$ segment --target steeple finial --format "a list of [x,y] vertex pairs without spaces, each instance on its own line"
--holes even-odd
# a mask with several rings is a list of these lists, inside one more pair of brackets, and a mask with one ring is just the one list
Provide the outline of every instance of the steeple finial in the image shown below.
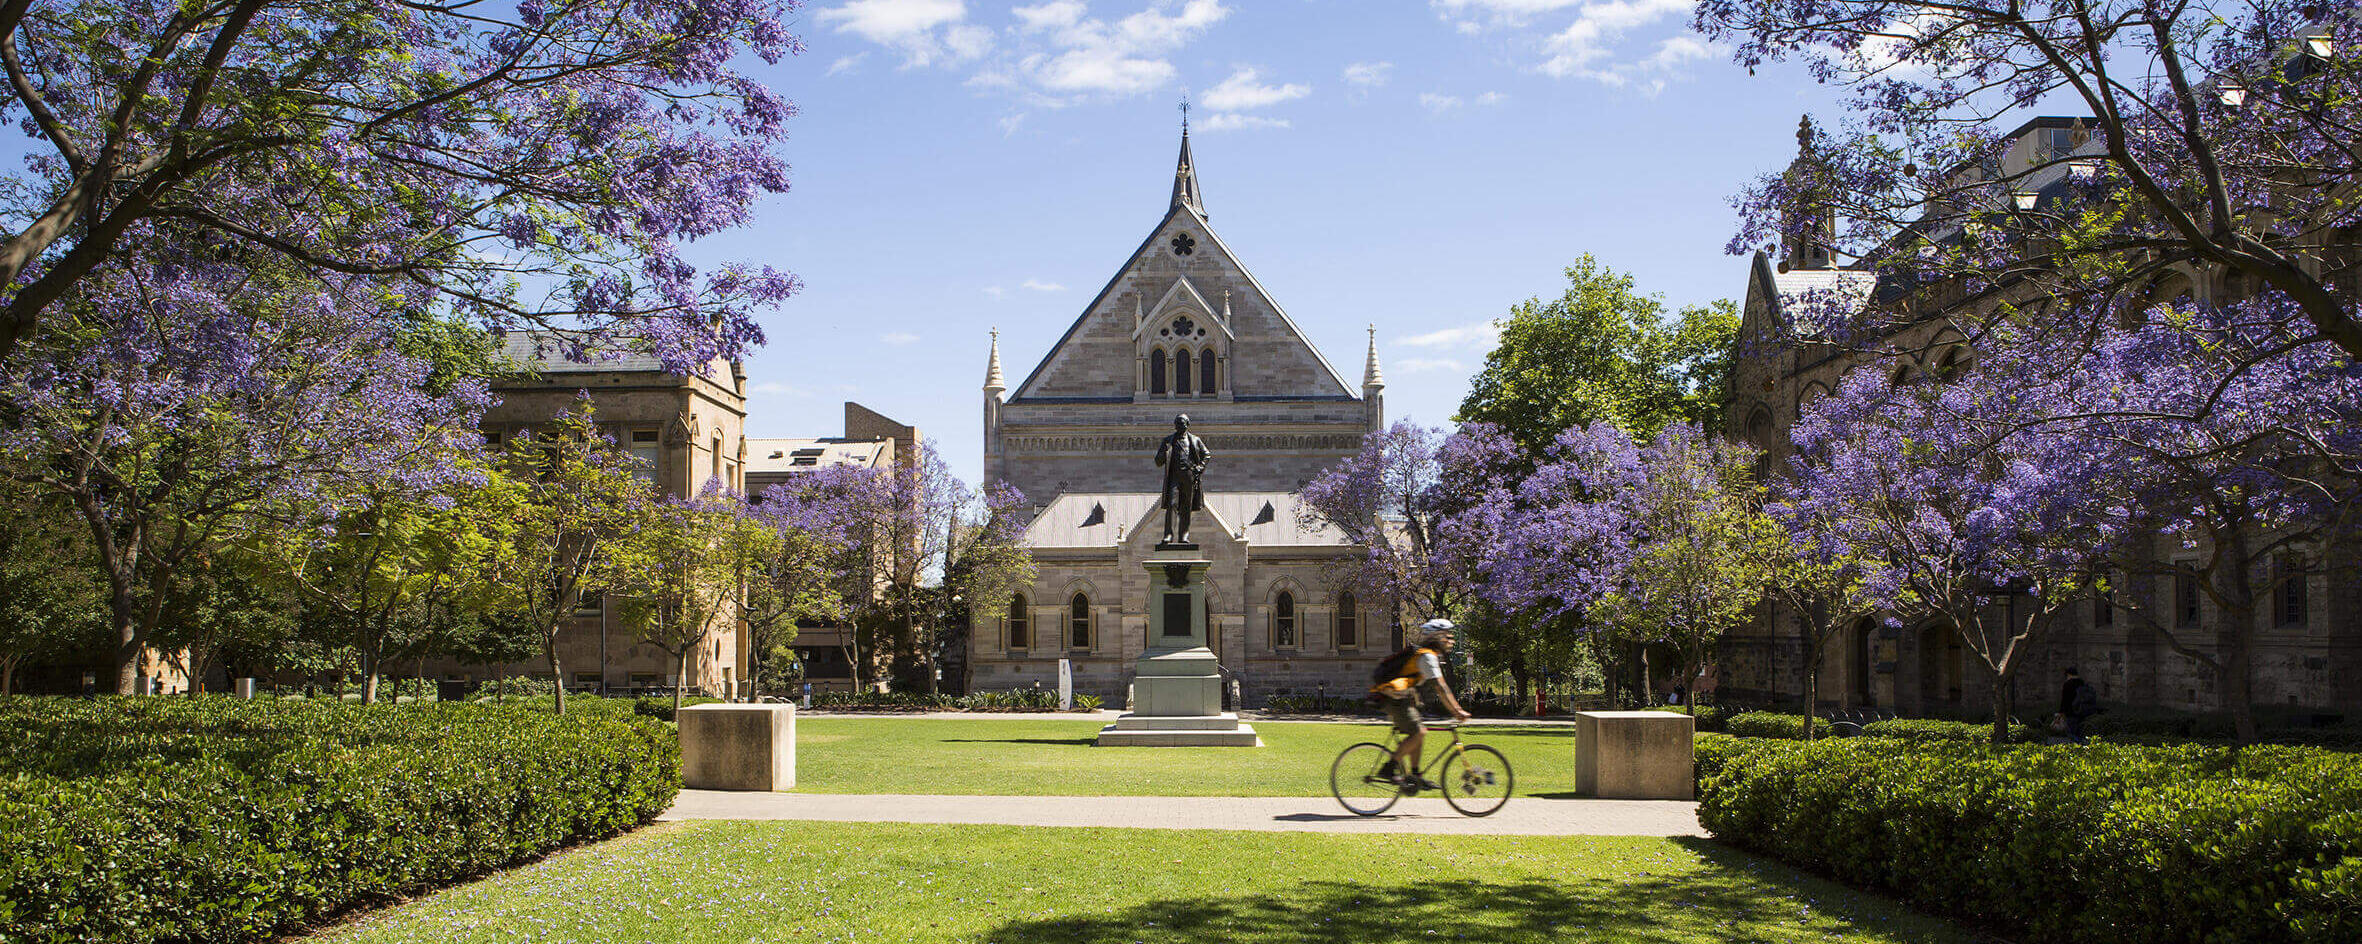
[[1372,323],[1368,328],[1369,339],[1364,384],[1364,388],[1382,388],[1385,384],[1380,366],[1375,337],[1375,327]]
[[1184,97],[1181,107],[1183,115],[1181,140],[1171,204],[1175,206],[1186,206],[1205,216],[1189,140],[1187,117],[1188,103]]
[[998,331],[995,327],[991,332],[991,342],[987,376],[983,388],[987,393],[998,392],[1006,389],[998,344]]

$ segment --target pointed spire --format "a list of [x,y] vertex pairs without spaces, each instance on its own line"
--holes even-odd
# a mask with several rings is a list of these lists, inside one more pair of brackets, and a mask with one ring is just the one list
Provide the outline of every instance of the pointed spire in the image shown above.
[[1364,384],[1364,388],[1382,388],[1385,384],[1378,357],[1378,351],[1375,340],[1375,327],[1373,323],[1368,327],[1369,339]]
[[1187,103],[1185,99],[1182,106],[1183,116],[1181,142],[1172,197],[1172,206],[1187,206],[1201,215],[1205,214],[1189,141],[1187,117]]
[[991,331],[991,343],[988,370],[983,389],[988,393],[995,393],[1006,389],[998,344],[998,332],[996,328]]

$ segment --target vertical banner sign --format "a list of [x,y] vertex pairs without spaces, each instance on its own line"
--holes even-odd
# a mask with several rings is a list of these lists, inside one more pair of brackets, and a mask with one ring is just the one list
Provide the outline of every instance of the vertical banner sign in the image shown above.
[[1059,692],[1059,704],[1062,711],[1071,710],[1073,705],[1072,690],[1072,668],[1070,659],[1063,658],[1059,660],[1058,684]]

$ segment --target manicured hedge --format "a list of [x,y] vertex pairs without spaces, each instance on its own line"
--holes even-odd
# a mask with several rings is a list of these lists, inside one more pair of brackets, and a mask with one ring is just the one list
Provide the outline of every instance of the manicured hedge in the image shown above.
[[1888,889],[1920,907],[1975,921],[2033,942],[2350,942],[2362,939],[2362,757],[2307,748],[2267,747],[2009,746],[1863,738],[1800,743],[1756,740],[1700,749],[1701,823],[1717,837],[1851,883]]
[[[1895,719],[1865,724],[1862,729],[1863,736],[1913,741],[1960,742],[1989,742],[1993,731],[1991,721],[1968,722],[1927,719]],[[2021,723],[2011,725],[2011,739],[2017,742],[2034,742],[2041,740],[2041,732],[2033,726]]]
[[463,879],[648,822],[670,804],[678,789],[678,743],[663,725],[612,711],[559,716],[523,709],[440,703],[365,706],[322,702],[244,702],[221,698],[0,699],[0,926],[10,942],[252,941],[295,929],[338,910]]
[[1693,716],[1696,733],[1720,733],[1725,731],[1730,716],[1719,706],[1708,705],[1684,706],[1659,706],[1650,710],[1680,714],[1687,713]]
[[[1802,739],[1804,730],[1804,718],[1800,715],[1752,711],[1731,716],[1725,724],[1726,732],[1736,736],[1752,738]],[[1826,731],[1826,722],[1816,726]]]

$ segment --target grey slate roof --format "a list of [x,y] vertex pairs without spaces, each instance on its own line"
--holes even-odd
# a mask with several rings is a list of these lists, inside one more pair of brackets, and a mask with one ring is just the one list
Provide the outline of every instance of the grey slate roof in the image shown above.
[[[1028,526],[1021,541],[1027,547],[1111,547],[1118,543],[1118,528],[1127,540],[1141,527],[1162,528],[1159,494],[1152,492],[1064,493],[1040,512]],[[1233,533],[1244,527],[1248,544],[1256,546],[1338,546],[1350,543],[1343,532],[1325,524],[1306,529],[1298,520],[1299,500],[1294,493],[1274,492],[1209,492],[1204,496],[1208,514]],[[1193,529],[1210,525],[1202,513],[1193,521]]]
[[592,333],[554,330],[514,330],[502,337],[501,352],[504,359],[514,362],[521,369],[539,373],[642,371],[660,372],[664,369],[651,353],[625,347],[620,343]]

